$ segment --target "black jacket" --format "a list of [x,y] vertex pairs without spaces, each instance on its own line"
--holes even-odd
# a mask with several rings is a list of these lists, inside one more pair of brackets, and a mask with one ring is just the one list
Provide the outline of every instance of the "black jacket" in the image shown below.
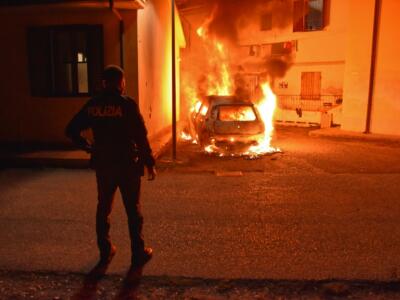
[[[144,122],[137,105],[130,97],[123,96],[116,92],[105,91],[100,95],[89,100],[77,114],[72,119],[66,127],[65,133],[78,147],[91,153],[92,157],[91,161],[94,168],[110,167],[115,166],[132,166],[143,176],[143,166],[153,167],[155,163],[147,137],[147,131]],[[92,146],[81,134],[85,129],[92,129],[94,138],[94,143]]]

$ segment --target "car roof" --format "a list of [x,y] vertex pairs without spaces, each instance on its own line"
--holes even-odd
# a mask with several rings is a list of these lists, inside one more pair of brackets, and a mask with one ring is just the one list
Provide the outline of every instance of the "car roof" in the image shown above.
[[245,100],[236,96],[232,95],[226,96],[210,95],[206,97],[207,101],[210,105],[253,105],[253,103],[249,100]]

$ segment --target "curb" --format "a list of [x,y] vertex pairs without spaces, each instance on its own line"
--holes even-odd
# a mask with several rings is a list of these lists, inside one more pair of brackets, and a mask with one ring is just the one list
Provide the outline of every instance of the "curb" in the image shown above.
[[[55,168],[78,169],[86,169],[90,168],[90,158],[83,150],[75,154],[76,157],[66,157],[60,153],[64,152],[66,154],[71,153],[71,151],[66,150],[61,152],[59,151],[53,153],[49,152],[42,156],[40,156],[40,152],[21,154],[23,155],[18,155],[11,153],[7,153],[0,155],[0,168]],[[158,139],[153,148],[154,149],[153,154],[156,160],[160,156],[170,144],[170,139],[168,138]]]
[[21,157],[5,157],[0,159],[0,164],[2,168],[57,168],[80,169],[84,169],[89,168],[89,164],[90,160],[85,158],[79,159],[69,159],[46,157],[41,158]]
[[389,143],[400,144],[400,136],[387,135],[370,133],[369,134],[342,130],[339,128],[329,128],[325,129],[319,129],[313,130],[309,132],[309,136],[314,137],[329,138],[334,139],[351,140],[355,140],[369,142],[384,142]]

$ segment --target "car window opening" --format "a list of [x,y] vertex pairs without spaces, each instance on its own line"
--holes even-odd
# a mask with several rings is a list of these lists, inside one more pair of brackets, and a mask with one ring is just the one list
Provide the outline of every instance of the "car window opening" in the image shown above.
[[257,119],[254,111],[252,107],[253,106],[239,105],[234,105],[230,106],[228,105],[224,105],[219,107],[218,120],[225,122],[240,121],[254,121]]

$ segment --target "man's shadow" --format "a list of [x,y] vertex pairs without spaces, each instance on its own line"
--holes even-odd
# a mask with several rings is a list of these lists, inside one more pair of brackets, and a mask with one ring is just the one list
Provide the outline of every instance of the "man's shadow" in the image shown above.
[[92,300],[96,299],[98,284],[100,281],[104,276],[105,275],[108,268],[109,264],[104,264],[98,263],[93,267],[85,277],[83,283],[82,287],[79,290],[71,299],[74,300]]
[[[99,264],[99,263],[93,267],[85,277],[82,286],[77,293],[75,293],[71,299],[74,300],[93,300],[97,299],[98,284],[105,275],[109,265]],[[140,268],[130,269],[127,273],[120,288],[119,292],[114,300],[132,300],[137,299],[137,291],[139,287],[141,280],[143,272],[143,267]]]
[[130,269],[127,273],[125,277],[121,289],[120,287],[120,291],[116,297],[115,300],[134,300],[138,298],[138,289],[141,282],[143,271],[143,267],[138,268]]

